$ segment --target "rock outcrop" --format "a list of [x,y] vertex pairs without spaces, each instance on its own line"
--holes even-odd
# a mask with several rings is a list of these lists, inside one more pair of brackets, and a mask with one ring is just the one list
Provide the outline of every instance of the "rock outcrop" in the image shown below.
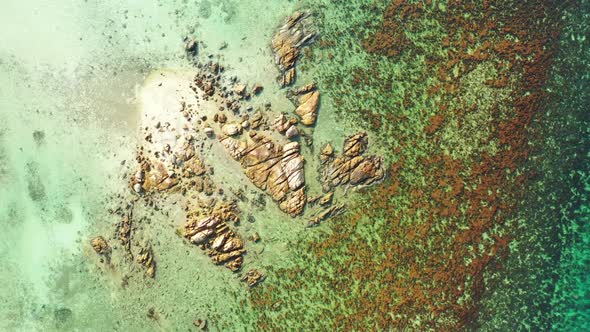
[[[280,113],[275,119],[273,123],[273,128],[278,132],[282,134],[283,134],[297,121],[294,119],[288,119],[284,113]],[[291,121],[294,120],[296,121]]]
[[343,154],[331,160],[332,149],[325,146],[321,153],[320,157],[325,166],[322,173],[322,179],[324,190],[328,191],[339,185],[349,184],[354,186],[363,185],[370,185],[383,179],[386,175],[385,168],[383,164],[383,158],[379,156],[362,156],[368,145],[368,138],[366,132],[360,132],[346,138],[343,148]]
[[243,263],[243,254],[246,252],[244,248],[244,240],[228,227],[230,222],[236,223],[239,219],[237,215],[235,206],[231,205],[222,205],[214,210],[211,215],[203,218],[199,218],[193,213],[189,213],[182,235],[192,243],[199,246],[203,249],[208,251],[208,255],[214,263],[218,265],[222,264],[233,272],[239,271]]
[[275,55],[275,60],[281,73],[278,80],[281,87],[290,85],[294,82],[296,74],[295,69],[296,62],[300,55],[302,47],[312,42],[315,36],[315,32],[309,30],[305,22],[308,15],[302,12],[296,12],[288,18],[285,23],[274,36],[272,40],[272,48]]
[[285,135],[286,137],[290,139],[290,138],[294,138],[298,136],[299,135],[299,131],[295,125],[292,125],[286,130]]
[[251,139],[247,141],[240,140],[226,136],[220,138],[221,142],[230,155],[241,164],[247,177],[259,188],[266,191],[279,205],[280,209],[293,217],[302,213],[306,202],[304,171],[304,159],[300,153],[299,143],[291,142],[282,146],[275,143],[264,135],[251,132]]

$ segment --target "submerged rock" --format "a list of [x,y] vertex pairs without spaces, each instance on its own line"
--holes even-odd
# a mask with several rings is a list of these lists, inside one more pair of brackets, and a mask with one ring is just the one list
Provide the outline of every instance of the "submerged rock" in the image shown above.
[[193,325],[198,328],[198,329],[202,331],[206,331],[207,329],[207,320],[199,319],[197,319],[193,321]]
[[192,38],[187,38],[185,45],[185,48],[186,52],[192,55],[196,54],[198,50],[197,45],[198,45],[196,40]]
[[310,219],[307,226],[310,227],[316,226],[320,224],[320,222],[328,218],[333,217],[340,214],[344,212],[345,206],[342,204],[338,204],[327,208],[323,210]]
[[252,90],[252,93],[255,95],[259,95],[263,90],[264,89],[262,85],[258,84],[255,84]]
[[56,322],[59,325],[67,323],[71,318],[73,314],[72,310],[68,308],[63,307],[61,308],[55,309],[54,313],[54,317]]
[[261,272],[259,270],[253,269],[245,273],[241,280],[245,282],[249,287],[253,287],[258,284],[265,279],[266,276]]
[[39,146],[43,144],[45,140],[45,132],[40,130],[35,130],[33,133],[33,137],[36,144]]
[[321,151],[320,158],[321,163],[324,164],[328,162],[328,161],[332,159],[334,153],[334,149],[332,145],[329,143],[327,143],[322,149]]
[[256,232],[255,232],[250,236],[250,240],[253,242],[259,242],[261,238],[260,239],[260,235]]
[[151,246],[146,247],[148,248],[141,248],[138,255],[136,259],[139,264],[143,265],[146,269],[146,275],[151,278],[155,278],[156,266]]
[[354,168],[350,174],[350,184],[354,185],[363,184],[370,184],[377,179],[381,179],[384,175],[384,169],[382,166],[383,161],[381,157],[377,156],[366,157],[356,168]]
[[101,236],[98,236],[93,238],[90,242],[92,247],[97,254],[102,255],[109,255],[111,251],[111,249],[107,242],[105,238]]

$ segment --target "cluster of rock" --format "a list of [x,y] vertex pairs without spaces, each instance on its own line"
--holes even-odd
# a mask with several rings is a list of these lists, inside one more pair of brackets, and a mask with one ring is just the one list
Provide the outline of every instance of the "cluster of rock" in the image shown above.
[[[112,239],[118,239],[124,252],[127,263],[133,260],[132,242],[135,244],[138,249],[135,257],[135,261],[145,268],[146,275],[151,278],[155,278],[156,266],[153,251],[150,245],[142,246],[137,244],[137,239],[132,240],[133,232],[132,222],[133,208],[133,203],[128,203],[126,210],[120,207],[114,211],[109,208],[109,213],[119,215],[122,219],[116,224],[115,235]],[[100,262],[109,264],[110,268],[114,268],[114,265],[111,265],[111,255],[116,247],[111,247],[103,236],[97,236],[90,239],[90,244],[93,249],[101,258]],[[123,285],[125,285],[125,279]]]
[[[279,86],[284,87],[293,84],[295,80],[295,68],[296,62],[300,54],[300,49],[313,40],[316,33],[308,30],[304,20],[309,16],[302,12],[296,12],[288,18],[286,22],[273,37],[272,44],[273,51],[275,55],[275,59],[280,71]],[[319,106],[320,94],[316,87],[313,83],[304,86],[289,93],[296,106],[295,112],[299,117],[299,121],[292,121],[295,119],[288,119],[282,114],[274,121],[274,126],[277,130],[289,138],[293,138],[299,135],[299,131],[296,126],[297,122],[301,122],[304,126],[313,126],[317,118],[317,113]]]
[[150,246],[140,248],[139,252],[136,258],[136,261],[143,266],[146,270],[146,274],[148,277],[155,278],[156,264],[151,246]]
[[231,230],[228,223],[232,222],[236,223],[239,219],[235,211],[235,206],[223,205],[215,210],[211,215],[203,218],[199,218],[192,214],[188,213],[186,225],[184,225],[183,236],[192,243],[199,246],[204,250],[208,250],[208,254],[213,262],[218,265],[222,264],[233,272],[239,271],[244,261],[243,255],[246,251],[244,248],[244,242],[241,237]]
[[339,185],[349,184],[354,186],[365,185],[370,185],[379,181],[385,177],[386,173],[383,163],[383,158],[379,156],[362,156],[368,145],[368,135],[364,132],[360,132],[345,138],[342,156],[334,157],[334,148],[329,144],[323,147],[320,156],[323,165],[322,178],[322,182],[324,190],[328,191]]
[[292,216],[296,216],[302,213],[306,202],[304,171],[304,159],[301,155],[299,143],[291,142],[281,146],[262,134],[251,131],[248,140],[240,140],[226,136],[220,137],[220,141],[231,156],[236,160],[240,162],[245,171],[246,176],[259,188],[266,191],[279,205],[280,209]]
[[299,131],[297,126],[298,120],[292,117],[288,119],[285,113],[280,113],[275,119],[273,123],[273,128],[278,132],[284,135],[288,138],[293,138],[299,135]]
[[121,244],[128,254],[131,254],[131,232],[132,216],[132,212],[130,211],[125,213],[123,217],[117,226],[117,233]]
[[[213,137],[217,132],[227,136],[234,136],[242,134],[245,130],[262,128],[266,129],[266,118],[263,113],[259,110],[252,112],[254,109],[252,105],[244,107],[244,101],[251,101],[251,97],[259,95],[263,91],[263,87],[259,84],[249,85],[240,82],[237,77],[226,77],[222,75],[224,67],[215,62],[209,62],[206,64],[198,64],[197,66],[200,70],[195,76],[190,88],[195,92],[197,99],[212,100],[219,104],[218,112],[214,114],[212,118],[213,122],[219,124],[219,131],[209,124],[207,116],[201,115],[197,121],[197,124],[205,123],[204,133],[209,137]],[[270,109],[270,104],[268,104],[266,109]]]
[[280,70],[280,76],[278,80],[281,87],[288,86],[292,84],[295,80],[296,75],[295,64],[301,53],[301,48],[313,41],[316,34],[308,29],[306,22],[307,14],[302,12],[296,12],[289,17],[284,24],[274,36],[272,40],[272,48],[275,56],[275,60]]
[[[213,63],[197,66],[202,71],[195,78],[191,88],[197,95],[203,94],[220,102],[219,112],[213,116],[213,122],[220,124],[220,130],[216,130],[214,126],[207,126],[205,130],[208,137],[217,137],[231,157],[240,162],[247,177],[259,188],[263,190],[277,202],[281,210],[292,216],[300,215],[303,211],[306,203],[306,198],[303,173],[304,164],[298,143],[292,142],[282,145],[261,134],[259,130],[268,130],[266,116],[259,110],[250,114],[242,114],[238,120],[234,119],[242,112],[242,101],[260,93],[263,87],[256,85],[249,91],[246,84],[240,83],[234,76],[228,80],[221,75],[223,67]],[[279,38],[284,41],[279,52],[282,55],[277,58],[282,68],[293,68],[300,48],[306,42],[302,42],[303,20],[305,14],[294,14],[274,40],[278,43]],[[314,125],[319,99],[319,94],[314,85],[309,85],[296,91],[294,96],[299,103],[299,113],[303,124]],[[297,125],[300,121],[295,118],[287,119],[283,113],[274,121],[273,126],[276,130],[290,139],[297,137],[300,133]],[[286,52],[290,47],[295,47],[295,53]],[[223,113],[225,109],[232,111],[228,114]],[[311,40],[314,34],[310,34],[307,41]],[[287,53],[295,56],[291,58]]]
[[140,150],[136,158],[139,168],[130,178],[130,185],[136,193],[141,194],[153,191],[165,191],[173,188],[180,184],[180,189],[183,193],[192,190],[211,196],[215,190],[214,184],[208,174],[209,169],[195,153],[195,144],[193,136],[189,134],[187,138],[183,138],[184,142],[178,143],[176,148],[172,148],[167,144],[163,147],[161,151],[155,151],[153,156],[147,156],[144,149]]

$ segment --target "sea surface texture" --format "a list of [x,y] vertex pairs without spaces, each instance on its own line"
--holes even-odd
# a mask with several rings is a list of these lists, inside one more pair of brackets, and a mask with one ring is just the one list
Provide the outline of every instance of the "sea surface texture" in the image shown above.
[[419,0],[1,0],[0,5],[0,331],[590,331],[590,0],[503,0],[465,1]]

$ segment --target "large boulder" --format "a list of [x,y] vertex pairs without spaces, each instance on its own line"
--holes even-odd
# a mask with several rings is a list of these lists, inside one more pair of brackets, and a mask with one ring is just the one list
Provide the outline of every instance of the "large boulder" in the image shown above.
[[317,113],[319,105],[320,93],[316,90],[300,96],[299,99],[299,105],[294,112],[301,117],[301,123],[307,126],[313,126],[315,123],[317,117]]

